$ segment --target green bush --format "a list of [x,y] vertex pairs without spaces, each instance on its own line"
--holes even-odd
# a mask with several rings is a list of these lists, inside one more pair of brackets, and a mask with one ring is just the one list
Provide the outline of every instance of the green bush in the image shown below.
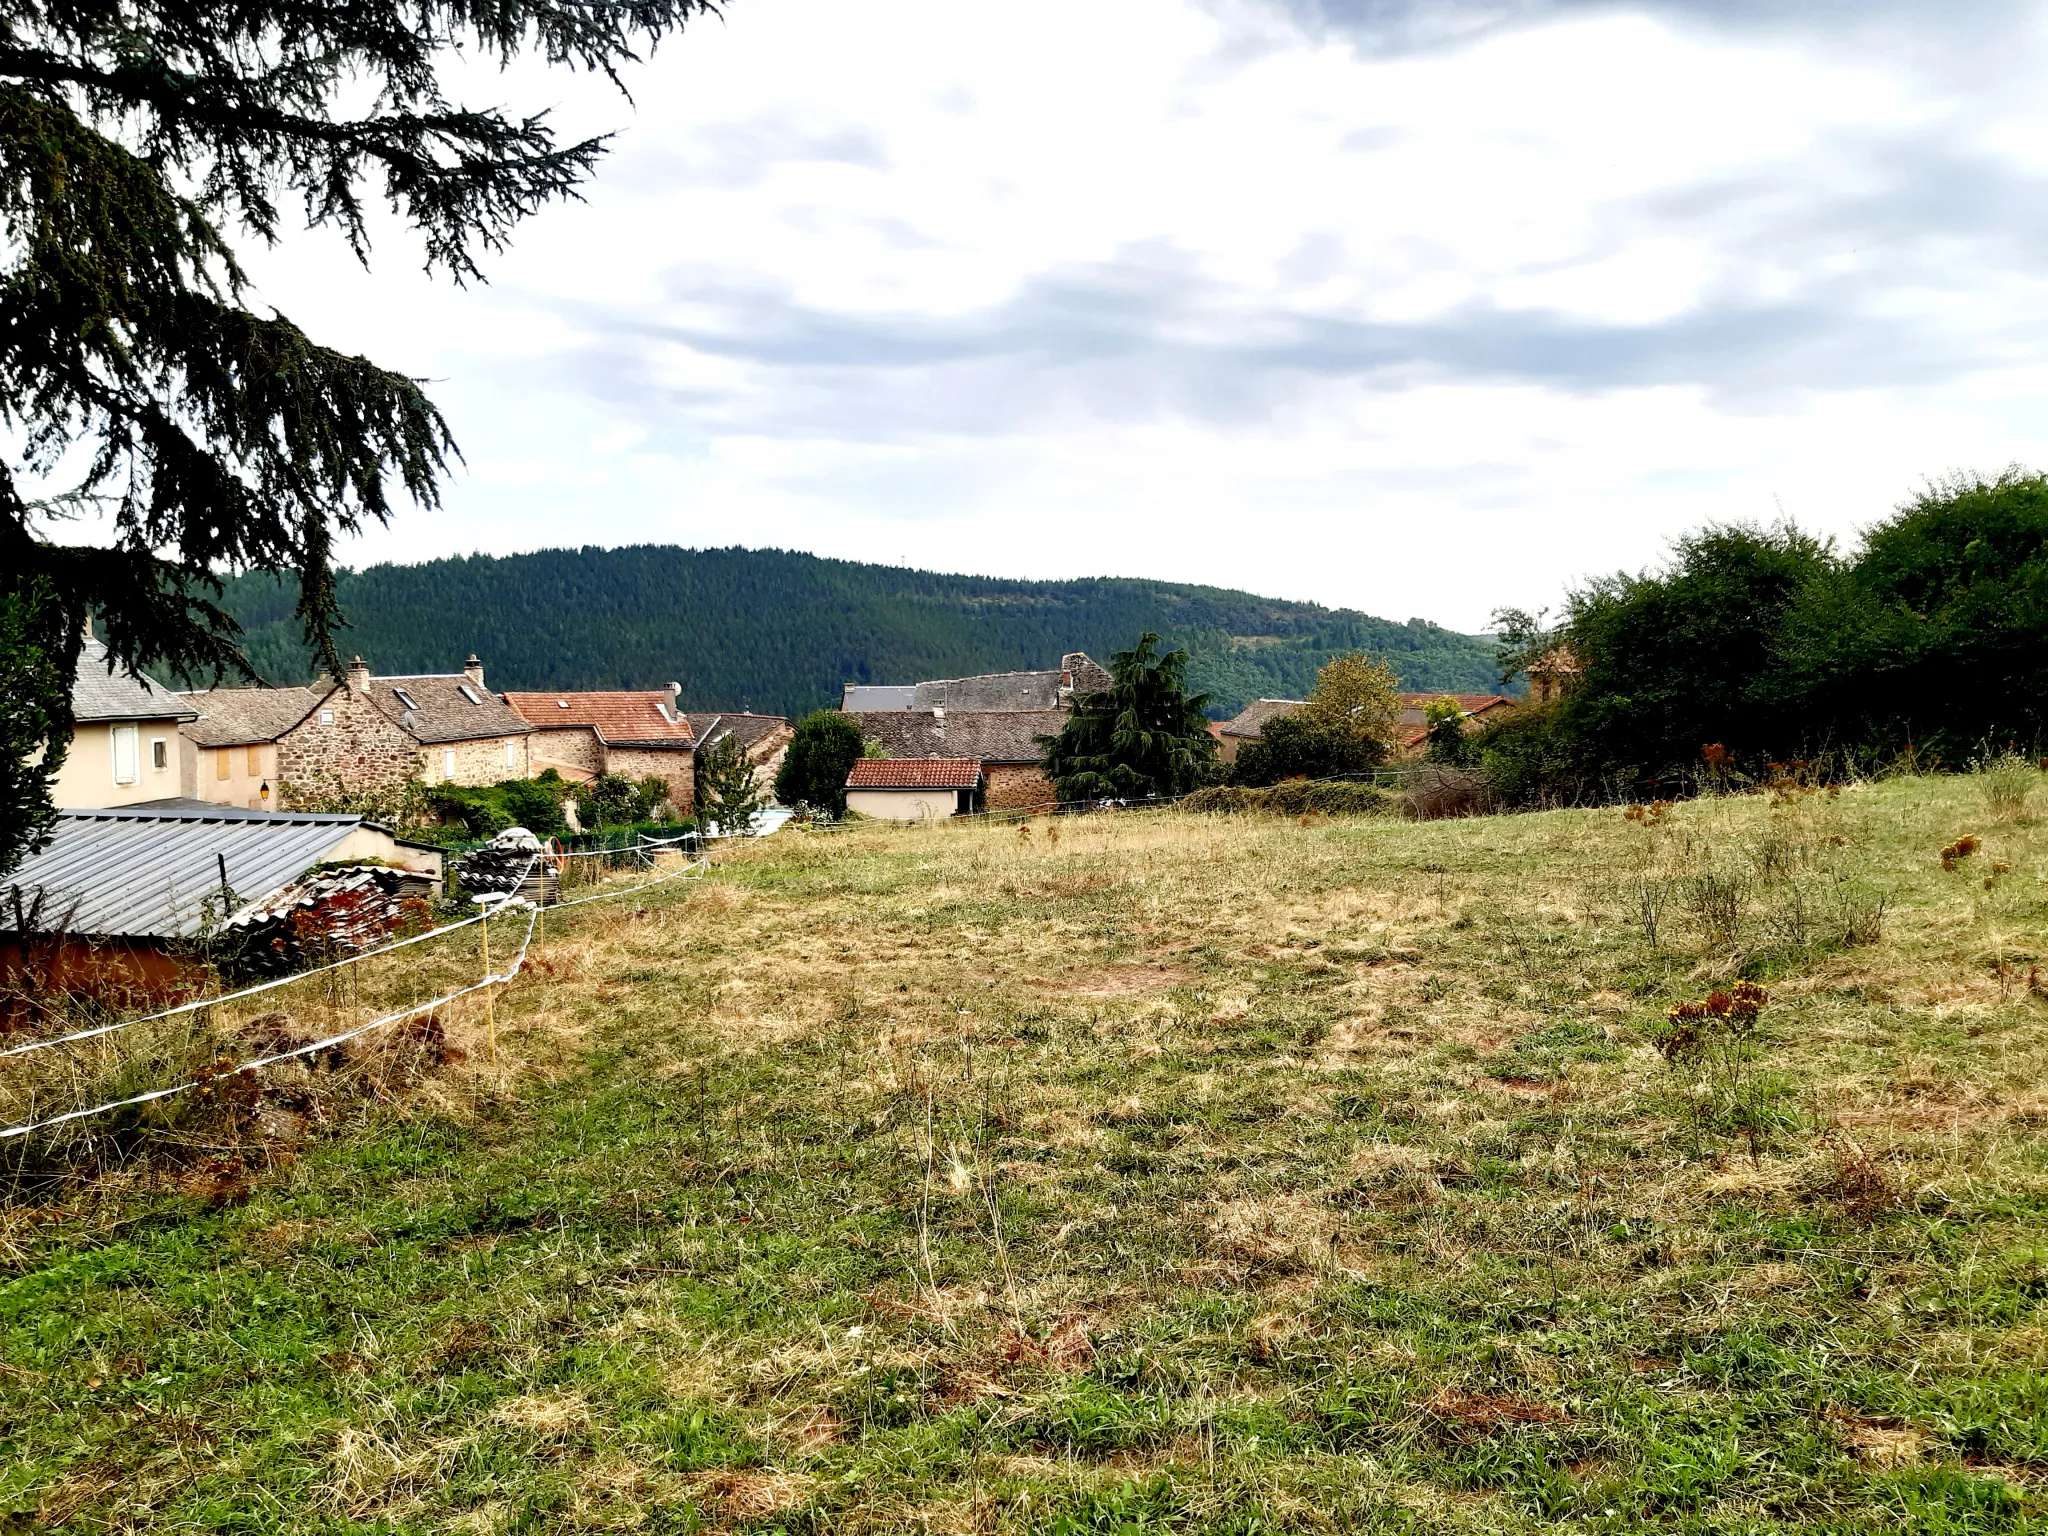
[[789,806],[803,805],[841,817],[846,812],[845,783],[853,764],[862,758],[866,748],[857,723],[843,713],[820,709],[798,723],[775,782],[776,799]]
[[1182,809],[1204,813],[1298,815],[1314,812],[1332,815],[1398,815],[1402,802],[1399,794],[1368,783],[1291,780],[1270,787],[1256,788],[1237,785],[1212,786],[1193,792],[1178,802]]

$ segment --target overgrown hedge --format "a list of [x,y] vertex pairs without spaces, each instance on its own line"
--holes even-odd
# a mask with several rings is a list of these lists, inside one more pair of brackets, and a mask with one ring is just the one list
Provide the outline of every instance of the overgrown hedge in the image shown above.
[[1266,788],[1220,785],[1195,791],[1178,802],[1182,809],[1207,813],[1297,815],[1313,812],[1335,815],[1399,815],[1403,810],[1403,795],[1368,783],[1291,780]]

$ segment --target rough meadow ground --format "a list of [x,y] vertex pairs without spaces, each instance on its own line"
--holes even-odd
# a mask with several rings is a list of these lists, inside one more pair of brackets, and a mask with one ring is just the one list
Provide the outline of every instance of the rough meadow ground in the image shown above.
[[[3,1219],[0,1506],[25,1530],[506,1531],[2021,1531],[2041,1524],[2048,1453],[2048,1086],[2048,833],[1977,777],[1447,823],[1140,814],[1030,824],[779,833],[695,884],[550,919],[536,969],[497,1001],[502,1068],[482,1064],[473,1012],[447,1022],[471,1055],[227,1190],[144,1170],[19,1190]],[[1669,1010],[1722,996],[1674,1029]]]

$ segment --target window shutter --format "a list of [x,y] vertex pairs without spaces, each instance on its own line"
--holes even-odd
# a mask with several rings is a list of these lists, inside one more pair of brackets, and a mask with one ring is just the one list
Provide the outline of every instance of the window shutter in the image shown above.
[[118,785],[133,785],[139,780],[139,728],[131,725],[114,727],[112,737],[114,782]]

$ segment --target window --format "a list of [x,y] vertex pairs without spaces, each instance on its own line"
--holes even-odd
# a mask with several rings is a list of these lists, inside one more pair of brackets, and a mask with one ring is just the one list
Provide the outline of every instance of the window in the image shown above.
[[467,701],[473,705],[481,706],[484,702],[477,690],[468,684],[458,684],[458,690]]
[[133,785],[139,780],[139,730],[137,726],[114,726],[112,733],[112,762],[114,783],[118,785]]
[[504,744],[504,765],[507,770],[513,770],[516,766],[515,743],[508,739]]
[[330,709],[322,709],[319,714],[319,723],[323,725],[332,725],[335,719],[334,711]]
[[414,698],[406,689],[394,687],[392,692],[404,708],[408,710],[417,711],[418,706]]
[[246,749],[246,770],[249,776],[260,777],[262,773],[261,750],[260,745],[249,745]]
[[166,738],[152,738],[152,766],[154,771],[162,772],[168,769],[168,747]]
[[453,781],[455,774],[455,751],[451,748],[443,751],[443,771],[444,781]]
[[228,780],[232,774],[232,754],[230,748],[219,748],[216,753],[216,779],[223,781]]

